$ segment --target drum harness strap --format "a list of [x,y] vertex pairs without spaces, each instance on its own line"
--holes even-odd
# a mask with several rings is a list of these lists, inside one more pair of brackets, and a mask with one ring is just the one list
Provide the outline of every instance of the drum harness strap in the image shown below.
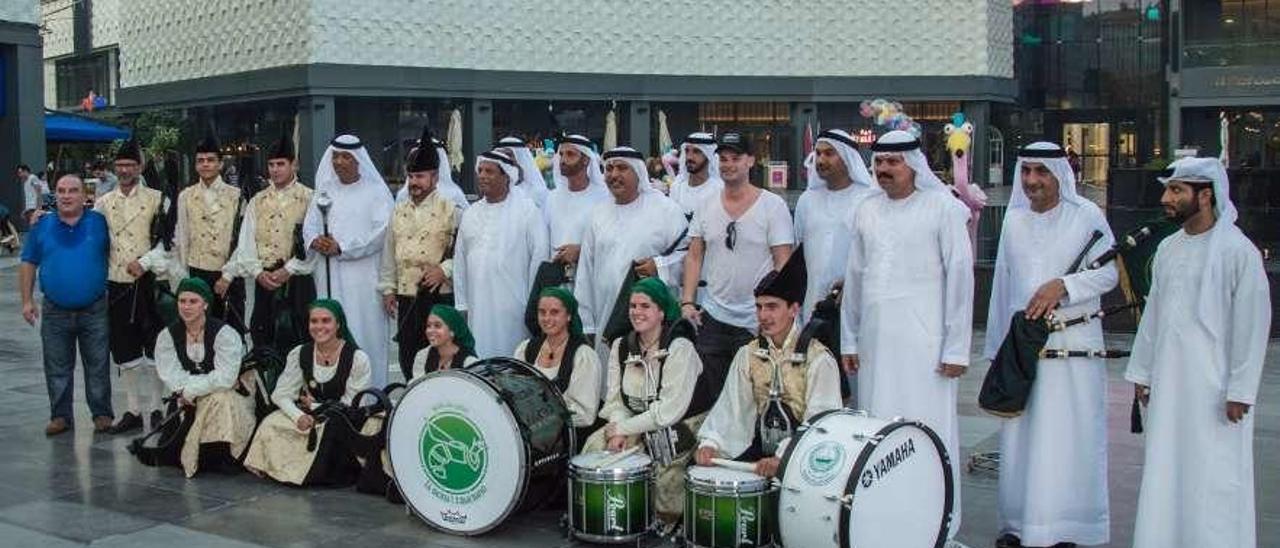
[[[781,399],[784,387],[781,377],[782,364],[777,363],[769,349],[773,346],[767,337],[762,334],[757,337],[757,348],[752,352],[755,357],[766,361],[771,365],[772,373],[767,403],[757,419],[756,432],[763,452],[770,455],[774,454],[781,441],[792,436],[799,422],[793,409]],[[794,367],[806,364],[808,349],[812,340],[812,331],[805,330],[800,333],[792,353],[784,361]]]
[[[624,368],[620,376],[625,377],[625,367],[631,365],[642,367],[645,375],[645,395],[643,399],[627,395],[620,385],[625,404],[633,412],[638,414],[648,411],[658,399],[665,369],[665,361],[669,354],[668,348],[675,338],[692,339],[693,326],[686,320],[679,318],[666,329],[651,357],[657,361],[657,368],[648,368],[637,333],[633,330],[620,341],[619,354],[626,357],[623,364]],[[682,452],[692,449],[696,441],[693,431],[683,422],[689,418],[705,412],[710,408],[703,377],[699,375],[693,399],[682,417],[671,426],[645,433],[644,438],[650,457],[663,466],[668,465]]]

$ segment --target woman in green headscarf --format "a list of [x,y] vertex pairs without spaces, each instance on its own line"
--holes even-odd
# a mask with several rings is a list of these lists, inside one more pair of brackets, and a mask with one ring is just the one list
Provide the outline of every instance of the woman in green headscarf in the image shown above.
[[263,420],[245,458],[245,467],[257,474],[295,485],[332,484],[347,484],[354,481],[358,468],[355,458],[339,441],[324,435],[327,423],[317,423],[311,412],[323,404],[335,402],[351,405],[354,395],[370,386],[371,366],[368,356],[358,348],[351,334],[342,306],[335,300],[319,299],[309,306],[309,333],[312,341],[296,346],[288,355],[285,367],[272,394],[272,401],[280,408]]
[[[537,305],[537,316],[540,333],[520,343],[515,350],[513,357],[531,364],[558,387],[571,414],[573,426],[581,430],[595,425],[599,403],[600,375],[599,357],[583,335],[581,320],[578,313],[578,303],[570,291],[558,286],[544,289],[540,294]],[[589,432],[582,430],[577,438],[580,444]]]
[[463,368],[477,361],[474,349],[475,341],[461,314],[451,306],[438,304],[431,307],[424,329],[428,346],[417,352],[412,365],[412,378],[417,378],[433,371]]
[[608,423],[588,439],[583,451],[620,451],[636,445],[647,438],[646,447],[655,463],[656,492],[655,505],[658,519],[667,531],[679,524],[684,507],[684,474],[693,453],[696,434],[715,398],[707,394],[702,377],[702,363],[693,346],[691,325],[680,317],[679,305],[668,287],[656,277],[641,279],[632,286],[629,304],[629,315],[632,331],[614,341],[610,354],[606,395],[599,417]]
[[208,284],[197,278],[186,278],[179,283],[176,298],[179,320],[157,335],[155,350],[156,371],[167,392],[177,395],[180,405],[194,411],[190,430],[185,434],[177,463],[160,463],[181,465],[187,477],[191,477],[199,470],[238,470],[240,466],[238,458],[243,455],[253,433],[256,422],[252,394],[245,390],[243,394],[236,390],[244,351],[242,339],[235,329],[208,315],[208,309],[213,297]]

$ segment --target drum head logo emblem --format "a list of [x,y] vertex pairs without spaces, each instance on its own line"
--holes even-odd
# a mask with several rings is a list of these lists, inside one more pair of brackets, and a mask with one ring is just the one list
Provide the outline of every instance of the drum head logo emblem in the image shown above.
[[810,484],[816,486],[825,485],[831,482],[843,468],[845,457],[845,449],[836,441],[824,441],[817,444],[807,452],[804,458],[802,472],[803,479]]
[[483,484],[487,465],[487,449],[482,432],[473,422],[460,413],[449,411],[434,413],[427,421],[420,436],[420,457],[424,472],[435,487],[451,495],[467,495]]

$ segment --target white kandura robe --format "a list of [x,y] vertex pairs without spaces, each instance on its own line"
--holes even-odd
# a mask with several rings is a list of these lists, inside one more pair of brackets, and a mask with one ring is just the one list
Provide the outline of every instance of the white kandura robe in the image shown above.
[[825,299],[836,283],[844,278],[851,236],[854,213],[861,201],[877,191],[855,184],[851,185],[836,192],[826,187],[807,189],[798,199],[794,214],[794,232],[797,244],[804,244],[806,268],[808,273],[806,294],[802,308],[801,323],[807,322],[817,302]]
[[[314,275],[317,293],[320,298],[326,297],[327,279],[332,276],[332,297],[341,303],[350,329],[358,346],[368,355],[372,372],[372,386],[380,388],[386,385],[388,368],[389,320],[383,308],[377,284],[385,236],[394,206],[392,195],[386,186],[361,180],[351,184],[335,184],[327,188],[333,203],[328,215],[329,232],[338,242],[342,254],[328,258],[329,267],[323,255],[316,259]],[[313,197],[305,218],[303,232],[305,245],[310,249],[311,243],[324,233],[323,220],[316,203],[317,192]]]
[[506,356],[528,335],[524,322],[524,314],[534,278],[539,265],[549,256],[547,231],[542,212],[530,199],[512,191],[502,202],[494,203],[483,200],[476,202],[463,213],[455,244],[453,279],[456,309],[467,312],[467,321],[476,341],[476,355],[482,359],[497,356]]
[[[596,334],[605,329],[625,277],[637,259],[652,257],[657,267],[657,277],[670,287],[679,286],[683,269],[683,259],[687,249],[687,222],[678,205],[667,197],[655,192],[641,192],[633,202],[621,206],[611,201],[595,208],[585,229],[574,290],[585,334]],[[597,336],[596,351],[602,360],[608,360],[609,345]],[[671,254],[659,257],[678,240],[682,241]]]
[[[1107,437],[1106,366],[1104,360],[1087,358],[1041,359],[1024,415],[1003,421],[1001,433],[998,508],[1000,533],[1014,533],[1028,546],[1050,546],[1064,541],[1093,546],[1109,542],[1110,529],[1107,475]],[[1092,245],[1085,265],[1108,250],[1115,241],[1102,213],[1093,203],[1065,201],[1045,213],[1036,213],[1028,209],[1009,209],[1001,233],[988,316],[984,356],[993,359],[1005,337],[1013,314],[1024,309],[1041,284],[1061,277],[1067,290],[1067,297],[1054,314],[1061,319],[1074,319],[1099,310],[1102,295],[1114,287],[1119,279],[1114,264],[1065,276],[1067,270],[1097,229],[1104,237]],[[1093,321],[1050,334],[1046,348],[1077,350],[1097,350],[1105,348],[1101,321]]]
[[[1140,548],[1251,548],[1256,547],[1253,439],[1255,408],[1238,423],[1230,423],[1225,416],[1226,401],[1254,404],[1265,357],[1270,321],[1270,300],[1268,283],[1258,249],[1233,226],[1219,226],[1193,237],[1180,230],[1161,242],[1153,267],[1153,282],[1125,376],[1129,381],[1150,386],[1143,475],[1139,497],[1133,546]],[[1217,338],[1198,312],[1202,293],[1208,291],[1221,308]],[[1210,261],[1221,262],[1223,287],[1202,287],[1205,265]],[[1221,256],[1206,256],[1211,234],[1222,229]]]
[[967,234],[968,211],[945,190],[917,190],[903,200],[891,200],[885,193],[866,198],[855,213],[854,230],[841,305],[842,354],[859,354],[857,406],[874,416],[887,418],[897,416],[922,421],[942,439],[952,460],[955,509],[949,537],[953,537],[960,525],[959,452],[957,404],[958,379],[947,378],[936,372],[942,363],[969,365],[974,281],[972,250]]
[[[733,458],[744,453],[755,440],[761,402],[756,401],[751,371],[751,361],[756,358],[749,350],[750,346],[742,346],[736,353],[724,386],[697,434],[700,447],[712,447],[724,458]],[[832,354],[823,350],[820,358],[809,361],[805,375],[804,416],[796,419],[806,422],[816,414],[843,407],[840,389],[838,367]],[[799,331],[795,325],[780,349],[769,342],[774,359],[784,367],[793,367],[797,365],[786,360],[794,350]],[[781,455],[785,446],[780,444],[777,454]]]
[[585,189],[576,192],[569,189],[566,181],[566,186],[552,190],[543,208],[548,226],[550,250],[566,245],[576,245],[582,243],[586,227],[595,208],[600,205],[612,201],[612,197],[606,186],[589,184]]
[[705,201],[713,197],[718,197],[724,186],[724,182],[720,178],[710,177],[699,186],[691,186],[686,179],[677,179],[671,186],[668,196],[680,206],[682,213],[688,217]]

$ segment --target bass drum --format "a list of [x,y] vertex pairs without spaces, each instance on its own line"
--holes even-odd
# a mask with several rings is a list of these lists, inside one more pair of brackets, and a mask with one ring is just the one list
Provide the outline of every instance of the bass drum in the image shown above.
[[390,416],[387,446],[393,477],[409,509],[430,525],[449,534],[478,535],[493,529],[513,514],[534,509],[565,484],[565,470],[574,435],[568,411],[558,390],[540,373],[524,362],[507,358],[493,358],[480,361],[465,369],[433,372],[410,383]]
[[778,515],[781,542],[787,547],[894,548],[942,548],[945,544],[953,510],[952,470],[946,449],[939,437],[928,427],[916,421],[878,419],[862,411],[838,409],[818,414],[798,429],[780,462],[781,486]]

